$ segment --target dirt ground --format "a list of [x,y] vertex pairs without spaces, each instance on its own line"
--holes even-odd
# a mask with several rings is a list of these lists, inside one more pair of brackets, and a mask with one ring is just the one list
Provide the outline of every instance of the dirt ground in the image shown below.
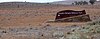
[[81,39],[87,39],[85,38],[89,39],[93,38],[94,39],[99,39],[100,35],[100,30],[99,30],[100,28],[98,27],[99,25],[94,26],[86,25],[88,22],[70,22],[56,23],[58,22],[54,23],[47,23],[47,21],[51,20],[55,20],[55,19],[57,12],[64,10],[85,10],[87,14],[91,15],[90,16],[90,18],[92,21],[99,20],[100,18],[100,5],[75,5],[77,6],[73,5],[38,5],[24,6],[14,7],[17,5],[3,5],[1,6],[0,4],[0,39],[62,39],[67,38],[65,39],[69,38],[71,39],[71,38],[73,39],[74,36],[75,38],[78,37]]
[[55,26],[59,25],[62,26],[63,25],[64,26],[77,24],[80,25],[78,24],[83,24],[83,25],[86,23],[66,23],[68,22],[64,23],[45,23],[50,20],[54,20],[56,16],[56,13],[63,10],[86,10],[86,13],[90,15],[91,20],[95,20],[99,19],[100,15],[100,5],[85,5],[81,6],[81,5],[76,6],[70,5],[50,5],[52,6],[48,5],[47,6],[43,5],[45,6],[39,6],[35,7],[37,6],[32,6],[27,8],[23,7],[15,8],[11,7],[13,8],[9,7],[11,8],[4,8],[8,6],[6,6],[1,8],[0,11],[0,24],[1,28],[3,25],[3,27],[16,26],[43,26],[47,24],[49,24]]

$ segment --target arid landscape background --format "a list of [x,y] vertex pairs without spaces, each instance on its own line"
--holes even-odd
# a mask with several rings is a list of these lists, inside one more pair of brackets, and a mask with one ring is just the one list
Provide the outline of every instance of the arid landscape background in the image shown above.
[[[81,27],[84,29],[84,25],[85,26],[89,23],[93,21],[99,20],[100,18],[100,5],[98,1],[98,4],[92,5],[65,5],[55,4],[51,4],[45,3],[47,4],[43,3],[45,4],[37,3],[21,2],[8,2],[4,3],[0,3],[0,28],[1,26],[0,31],[0,39],[56,39],[60,38],[58,39],[65,39],[62,37],[63,35],[62,33],[63,31],[65,36],[67,34],[65,33],[70,34],[69,32],[71,32],[71,28],[69,28],[70,26],[75,27],[76,31],[77,30],[76,26]],[[54,23],[45,23],[50,20],[55,20],[55,19],[57,12],[61,11],[63,10],[80,10],[78,11],[82,10],[86,10],[86,13],[89,14],[92,21],[88,22],[70,22]],[[87,37],[87,39],[93,39],[92,38],[92,36],[91,33],[89,33],[88,36],[91,36],[90,38]],[[94,35],[94,39],[96,39],[100,37],[95,37]],[[82,33],[84,32],[81,32],[81,35],[84,35]],[[99,32],[98,34],[94,34],[97,35],[99,36]],[[60,37],[59,37],[59,33],[60,33]],[[52,37],[52,33],[53,35],[54,37]],[[68,35],[66,38],[69,37]],[[53,38],[56,37],[58,37],[58,38]],[[92,31],[94,29],[93,27]],[[80,34],[79,32],[78,35]],[[84,39],[86,38],[81,38]],[[85,36],[81,36],[83,37]]]
[[[47,21],[52,20],[54,20],[56,16],[56,13],[63,10],[86,10],[86,13],[89,14],[92,20],[96,20],[99,19],[100,13],[100,6],[99,8],[100,5],[81,5],[83,6],[79,5],[74,6],[76,5],[63,5],[49,4],[38,4],[32,3],[34,4],[30,3],[18,3],[14,2],[16,3],[4,3],[0,4],[0,19],[1,17],[0,22],[0,26],[7,26],[5,27],[12,26],[37,26],[44,25]],[[59,24],[59,25],[62,24],[66,26],[67,24],[68,23],[53,23],[53,25],[57,26]]]

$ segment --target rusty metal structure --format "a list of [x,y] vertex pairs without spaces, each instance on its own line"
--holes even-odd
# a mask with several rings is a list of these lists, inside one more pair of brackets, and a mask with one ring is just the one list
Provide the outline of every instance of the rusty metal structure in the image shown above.
[[64,10],[59,12],[58,12],[56,16],[55,20],[65,18],[75,16],[86,14],[85,10],[81,11],[77,11],[69,10]]
[[68,10],[62,10],[64,11],[59,11],[56,16],[55,21],[56,22],[86,22],[91,21],[89,15],[85,13],[87,12],[84,10],[80,11]]

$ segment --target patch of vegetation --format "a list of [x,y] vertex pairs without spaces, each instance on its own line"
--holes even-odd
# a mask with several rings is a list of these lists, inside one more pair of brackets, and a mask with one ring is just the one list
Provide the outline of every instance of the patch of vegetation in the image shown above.
[[97,0],[90,0],[89,2],[93,5],[96,1]]
[[[75,32],[74,32],[68,37],[71,39],[91,39],[93,35],[98,34],[100,34],[100,21],[95,21],[93,22],[87,24],[89,25],[84,26],[79,29],[76,29]],[[94,35],[94,37],[95,37],[95,36]]]
[[73,5],[88,5],[88,2],[86,1],[75,1],[75,2],[71,4]]

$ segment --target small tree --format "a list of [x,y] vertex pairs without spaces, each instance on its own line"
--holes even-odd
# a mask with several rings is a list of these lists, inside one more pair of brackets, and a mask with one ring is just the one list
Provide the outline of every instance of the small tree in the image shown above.
[[83,5],[88,5],[88,2],[87,1],[83,1]]
[[79,2],[78,1],[74,1],[75,5],[79,5]]
[[89,2],[93,5],[96,1],[97,0],[90,0]]
[[71,4],[74,5],[74,3]]
[[71,4],[74,5],[72,4],[76,5],[88,5],[88,2],[86,1],[75,1],[75,2]]

